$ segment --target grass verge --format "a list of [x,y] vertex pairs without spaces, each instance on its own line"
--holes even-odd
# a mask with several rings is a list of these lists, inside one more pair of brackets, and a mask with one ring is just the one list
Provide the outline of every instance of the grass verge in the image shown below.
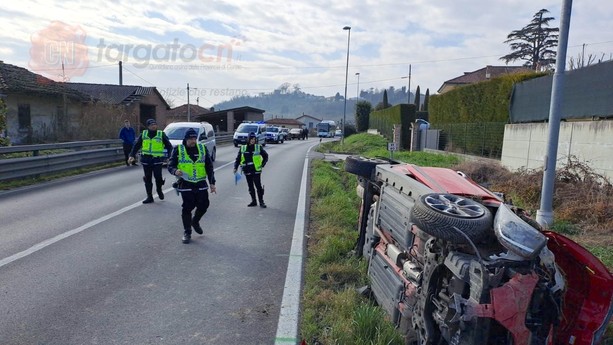
[[357,240],[357,224],[359,200],[355,191],[356,182],[354,176],[343,171],[341,163],[314,161],[312,167],[310,226],[308,244],[308,259],[306,265],[301,328],[301,336],[308,345],[327,344],[385,345],[402,344],[402,338],[391,323],[387,321],[383,310],[361,295],[356,289],[367,284],[367,266],[365,260],[355,257],[352,251]]

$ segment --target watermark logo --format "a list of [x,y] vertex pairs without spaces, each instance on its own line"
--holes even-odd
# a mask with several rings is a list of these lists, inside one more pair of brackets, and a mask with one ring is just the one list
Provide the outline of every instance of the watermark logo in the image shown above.
[[47,27],[31,36],[31,42],[29,67],[33,71],[41,74],[55,81],[68,81],[73,77],[84,75],[89,65],[88,48],[85,42],[86,36],[86,32],[78,25],[72,26],[60,21],[53,21]]
[[218,69],[233,69],[231,66],[234,59],[234,47],[239,46],[241,41],[233,39],[228,43],[216,45],[205,43],[198,45],[187,43],[181,43],[176,37],[171,43],[161,44],[107,44],[102,37],[97,46],[97,61],[119,62],[130,63],[137,68],[166,69],[203,69],[196,66],[207,66],[211,67],[211,64],[224,67]]

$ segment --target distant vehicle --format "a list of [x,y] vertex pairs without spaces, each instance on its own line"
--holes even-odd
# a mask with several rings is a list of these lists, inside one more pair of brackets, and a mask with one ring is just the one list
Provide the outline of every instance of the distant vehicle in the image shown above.
[[173,146],[174,147],[182,143],[185,136],[185,132],[192,127],[198,134],[198,143],[204,144],[212,160],[214,161],[216,157],[216,136],[212,125],[207,122],[175,122],[167,125],[163,131],[168,137]]
[[303,137],[302,129],[300,128],[291,128],[289,132],[290,136],[290,139],[303,139],[304,135]]
[[283,135],[284,140],[290,140],[289,128],[283,127],[281,128],[280,129],[280,133],[284,134]]
[[430,128],[430,123],[427,121],[423,119],[416,119],[415,123],[416,123],[420,131],[422,130],[426,130]]
[[284,134],[282,133],[280,128],[275,126],[270,126],[266,128],[266,136],[265,138],[266,142],[283,143],[285,139]]
[[324,120],[317,124],[317,133],[318,137],[326,138],[330,138],[334,137],[336,128],[336,124],[334,121],[330,120]]
[[236,148],[240,145],[247,144],[248,135],[252,132],[256,134],[257,139],[256,143],[260,144],[265,147],[266,141],[266,126],[264,123],[256,122],[242,122],[237,128],[233,136],[233,143]]
[[336,129],[335,132],[335,137],[341,137],[342,135],[342,130],[340,129]]

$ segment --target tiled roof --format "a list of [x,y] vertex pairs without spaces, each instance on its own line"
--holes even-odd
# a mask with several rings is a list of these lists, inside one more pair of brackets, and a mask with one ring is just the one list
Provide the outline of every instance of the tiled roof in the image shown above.
[[[178,117],[187,117],[187,104],[186,104],[170,109],[166,114],[167,116]],[[190,104],[190,115],[199,115],[208,113],[212,112],[208,109],[194,104]]]
[[[156,87],[147,87],[128,85],[97,84],[87,83],[67,83],[67,86],[73,89],[88,95],[94,100],[98,100],[102,102],[116,105],[121,104],[127,105],[139,100],[146,96],[157,92]],[[163,99],[161,95],[158,96]]]
[[67,82],[66,84],[54,81],[23,68],[13,65],[7,64],[0,60],[0,93],[8,94],[13,93],[28,93],[52,95],[65,95],[70,98],[84,101],[88,99],[87,95],[68,87]]
[[525,67],[521,66],[488,66],[472,72],[465,72],[464,75],[445,81],[445,84],[473,84],[479,82],[484,81],[501,76],[507,74],[522,72],[530,72],[531,70]]

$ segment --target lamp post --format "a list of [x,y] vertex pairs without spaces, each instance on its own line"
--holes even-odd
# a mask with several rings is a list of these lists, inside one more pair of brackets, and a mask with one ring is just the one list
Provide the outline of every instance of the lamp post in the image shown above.
[[407,91],[408,95],[408,104],[410,104],[410,98],[411,100],[410,93],[411,75],[411,65],[409,65],[409,73],[407,78],[407,76],[403,77],[401,77],[401,79],[405,79],[408,78],[408,87]]
[[345,132],[346,122],[346,112],[347,92],[348,70],[349,55],[350,37],[350,32],[351,28],[350,26],[346,26],[342,29],[348,31],[347,57],[346,60],[346,76],[345,80],[344,99],[344,104],[343,121],[342,128],[341,145],[345,144],[344,143]]
[[359,80],[360,74],[361,73],[357,72],[355,74],[357,77],[357,86],[356,99],[356,103],[359,99]]

